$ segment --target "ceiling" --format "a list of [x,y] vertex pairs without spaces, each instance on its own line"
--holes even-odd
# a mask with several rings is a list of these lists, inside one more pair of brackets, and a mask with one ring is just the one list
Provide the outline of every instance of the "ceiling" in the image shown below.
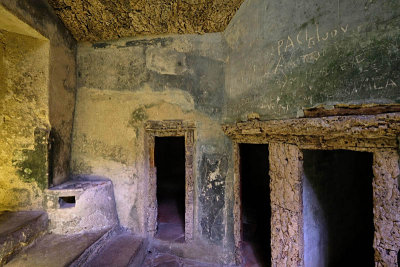
[[56,13],[78,41],[88,41],[92,42],[115,39],[125,37],[166,34],[184,34],[220,32],[224,30],[244,0],[47,0],[54,9]]

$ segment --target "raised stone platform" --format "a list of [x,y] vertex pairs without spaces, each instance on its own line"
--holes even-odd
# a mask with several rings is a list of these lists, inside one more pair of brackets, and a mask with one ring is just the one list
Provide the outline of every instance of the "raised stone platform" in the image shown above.
[[0,212],[0,267],[8,261],[24,247],[46,232],[48,224],[48,218],[46,213],[41,211],[31,211],[9,212]]
[[52,233],[59,234],[76,234],[89,231],[93,232],[111,228],[118,224],[118,219],[116,211],[112,181],[105,180],[97,181],[93,181],[73,180],[46,190],[46,208],[49,215],[50,223],[49,229]]

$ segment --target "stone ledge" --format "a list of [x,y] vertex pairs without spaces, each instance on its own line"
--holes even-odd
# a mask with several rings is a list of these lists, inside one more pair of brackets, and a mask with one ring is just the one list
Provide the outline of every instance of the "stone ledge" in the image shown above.
[[19,212],[5,212],[0,214],[0,266],[6,263],[17,253],[24,247],[30,244],[37,238],[46,232],[48,224],[48,218],[46,213],[42,211],[23,211]]
[[282,120],[260,121],[256,120],[223,125],[222,128],[226,135],[230,137],[236,142],[253,143],[283,142],[297,145],[302,148],[315,149],[333,149],[350,148],[356,150],[371,150],[377,148],[397,148],[398,144],[397,137],[400,133],[400,112],[375,115],[339,116],[316,118],[307,118]]

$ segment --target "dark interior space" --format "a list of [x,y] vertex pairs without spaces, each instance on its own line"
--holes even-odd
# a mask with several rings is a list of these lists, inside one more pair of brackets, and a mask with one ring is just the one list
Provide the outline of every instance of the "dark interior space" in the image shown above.
[[270,204],[270,190],[269,186],[270,180],[269,176],[268,145],[264,144],[240,144],[240,166],[241,188],[242,210],[243,244],[243,254],[246,267],[255,265],[262,266],[271,266],[270,228],[271,209]]
[[184,137],[155,137],[155,163],[157,171],[157,191],[158,213],[158,228],[156,237],[160,239],[178,242],[184,242],[185,204],[185,142]]
[[59,197],[59,202],[60,208],[68,208],[75,207],[76,199],[75,201],[75,196],[66,196],[64,197]]
[[[304,218],[305,262],[307,266],[374,266],[374,252],[373,248],[374,228],[373,222],[372,153],[356,152],[343,150],[325,151],[305,150],[304,155],[304,165],[305,179],[303,197],[304,209]],[[319,264],[315,264],[319,257]]]

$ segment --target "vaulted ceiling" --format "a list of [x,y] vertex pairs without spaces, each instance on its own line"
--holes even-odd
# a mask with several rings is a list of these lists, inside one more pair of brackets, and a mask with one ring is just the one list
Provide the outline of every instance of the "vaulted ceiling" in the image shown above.
[[54,9],[57,14],[78,41],[87,41],[94,42],[102,40],[107,40],[125,37],[166,34],[183,34],[220,32],[224,30],[244,0],[47,0]]

